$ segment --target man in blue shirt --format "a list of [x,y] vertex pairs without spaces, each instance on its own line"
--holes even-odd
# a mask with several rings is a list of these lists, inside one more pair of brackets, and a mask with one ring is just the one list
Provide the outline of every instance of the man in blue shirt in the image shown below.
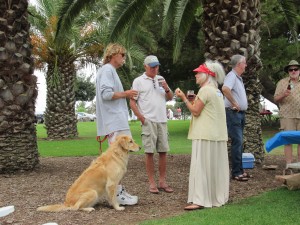
[[247,65],[245,56],[240,55],[232,55],[231,62],[232,70],[226,75],[222,89],[223,93],[225,97],[226,119],[227,124],[228,134],[231,140],[231,147],[232,179],[239,181],[247,181],[250,175],[244,172],[242,164],[243,142],[243,133],[245,122],[245,112],[248,107],[248,103],[245,89],[241,75],[244,73]]

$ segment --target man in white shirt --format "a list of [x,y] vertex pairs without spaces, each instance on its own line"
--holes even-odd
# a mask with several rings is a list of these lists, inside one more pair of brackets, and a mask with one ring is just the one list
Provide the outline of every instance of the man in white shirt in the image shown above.
[[[133,111],[142,124],[142,140],[146,155],[146,169],[150,185],[149,189],[150,193],[157,194],[160,190],[169,193],[173,192],[173,190],[166,182],[166,165],[167,153],[169,150],[167,125],[166,104],[166,100],[171,100],[173,97],[173,93],[168,86],[164,78],[158,74],[160,64],[156,56],[150,55],[145,58],[144,63],[145,72],[140,76],[136,78],[133,82],[132,88],[138,91],[138,96],[134,98],[130,99],[130,106]],[[155,149],[159,154],[159,184],[157,188],[154,176],[154,153]]]

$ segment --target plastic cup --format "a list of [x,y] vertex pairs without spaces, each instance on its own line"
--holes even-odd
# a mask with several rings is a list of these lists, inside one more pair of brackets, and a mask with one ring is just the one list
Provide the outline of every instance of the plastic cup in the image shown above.
[[158,79],[159,87],[163,87],[163,85],[162,85],[165,80],[166,79],[160,78]]
[[194,98],[195,94],[194,95],[194,90],[188,90],[187,93],[187,97],[191,102]]

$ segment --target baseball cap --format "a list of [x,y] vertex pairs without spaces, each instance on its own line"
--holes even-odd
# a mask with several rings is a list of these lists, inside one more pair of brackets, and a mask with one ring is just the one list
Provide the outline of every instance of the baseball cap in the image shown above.
[[146,57],[144,61],[144,65],[149,65],[147,66],[154,67],[160,65],[160,64],[157,57],[153,55],[150,55]]

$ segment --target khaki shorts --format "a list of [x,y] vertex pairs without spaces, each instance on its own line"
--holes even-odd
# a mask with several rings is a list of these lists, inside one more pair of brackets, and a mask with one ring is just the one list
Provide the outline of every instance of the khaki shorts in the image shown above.
[[131,137],[132,137],[131,133],[129,129],[125,130],[116,131],[114,132],[109,134],[108,137],[108,141],[109,145],[113,142],[114,142],[117,136],[122,135],[127,135]]
[[163,152],[168,152],[169,150],[168,137],[167,123],[158,123],[152,122],[146,119],[144,123],[144,125],[142,125],[142,141],[145,153],[154,153],[155,149],[158,153]]
[[281,125],[280,129],[286,131],[290,131],[294,130],[299,131],[300,129],[300,119],[296,118],[281,118],[280,121],[280,127]]

